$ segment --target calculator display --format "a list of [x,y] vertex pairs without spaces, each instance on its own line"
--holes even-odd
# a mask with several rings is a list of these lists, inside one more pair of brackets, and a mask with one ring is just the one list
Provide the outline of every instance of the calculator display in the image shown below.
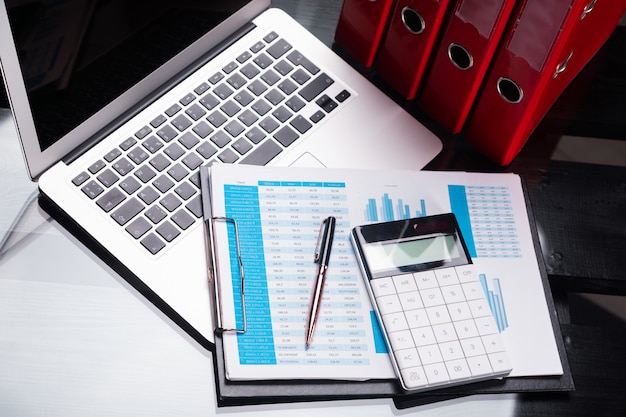
[[447,262],[459,257],[459,250],[457,241],[455,235],[448,234],[418,239],[414,239],[399,241],[391,241],[378,242],[367,244],[364,248],[370,269],[374,272],[378,272],[395,268],[401,268],[413,265],[433,263],[434,262]]
[[357,253],[362,253],[359,259],[366,267],[370,279],[402,272],[415,272],[434,268],[449,267],[471,263],[471,259],[460,233],[459,227],[455,217],[452,213],[390,222],[364,225],[353,229],[352,238],[358,249]]

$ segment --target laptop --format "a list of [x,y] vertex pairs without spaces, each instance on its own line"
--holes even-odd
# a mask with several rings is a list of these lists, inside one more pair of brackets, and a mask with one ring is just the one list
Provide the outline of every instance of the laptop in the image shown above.
[[5,85],[29,173],[38,183],[42,199],[97,245],[99,255],[117,267],[124,277],[201,343],[210,347],[213,339],[199,188],[198,167],[209,164],[239,163],[260,165],[420,169],[441,151],[441,141],[280,9],[271,8],[270,0],[176,1],[75,0],[55,1],[4,0],[0,12],[0,58]]

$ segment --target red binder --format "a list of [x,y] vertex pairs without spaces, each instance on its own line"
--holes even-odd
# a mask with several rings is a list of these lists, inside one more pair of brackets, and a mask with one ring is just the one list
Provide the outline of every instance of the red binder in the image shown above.
[[383,37],[390,13],[395,0],[344,0],[340,14],[335,34],[335,43],[345,51],[351,57],[365,68],[369,68],[373,65],[376,53]]
[[443,127],[452,133],[460,132],[483,81],[497,47],[507,25],[515,4],[515,0],[460,0],[456,4],[444,32],[422,91],[420,99],[420,108]]
[[447,12],[451,0],[398,0],[391,16],[389,26],[377,58],[375,68],[376,74],[390,86],[404,97],[410,100],[414,98],[425,73]]
[[486,155],[501,165],[507,165],[519,152],[536,126],[571,81],[589,61],[611,34],[622,16],[626,7],[625,0],[522,0],[514,13],[513,27],[507,34],[486,79],[486,83],[479,96],[476,108],[470,117],[466,134],[467,139]]

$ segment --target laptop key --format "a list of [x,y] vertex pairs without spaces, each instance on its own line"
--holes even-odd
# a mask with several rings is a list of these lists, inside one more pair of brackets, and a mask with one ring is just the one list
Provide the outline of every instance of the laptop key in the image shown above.
[[197,192],[195,188],[188,182],[182,182],[175,190],[175,191],[184,201],[188,200]]
[[[151,153],[155,153],[156,152],[163,147],[163,143],[155,136],[153,135],[148,138],[141,145]],[[143,161],[139,160],[139,163]],[[134,160],[133,156],[131,158]]]
[[283,39],[279,39],[277,42],[272,45],[267,49],[267,53],[275,59],[279,58],[293,48],[288,42]]
[[135,171],[134,175],[139,179],[145,184],[156,176],[156,173],[148,165],[144,165]]
[[131,199],[121,205],[111,216],[121,227],[130,221],[144,209],[144,205],[135,197],[131,197]]
[[137,196],[147,205],[149,205],[156,201],[160,196],[160,194],[150,186],[147,186],[139,192]]
[[246,157],[242,159],[240,163],[252,165],[265,165],[274,158],[280,153],[282,152],[282,149],[277,143],[270,139],[264,142],[256,149],[249,153]]
[[202,209],[201,196],[202,195],[198,194],[189,201],[185,206],[196,218],[201,218],[203,214]]
[[299,95],[303,97],[306,101],[310,102],[316,97],[324,91],[331,85],[335,82],[333,79],[324,73],[323,73],[314,79],[298,92]]
[[167,172],[175,181],[179,182],[184,178],[186,177],[188,173],[187,169],[183,167],[180,163],[177,163],[171,167],[167,170]]
[[100,195],[105,190],[98,183],[92,180],[84,186],[81,190],[84,193],[92,200]]
[[133,194],[136,191],[140,188],[141,188],[141,184],[136,179],[131,176],[127,177],[129,178],[124,178],[122,182],[120,182],[119,186],[129,195]]
[[171,220],[179,227],[183,230],[188,229],[195,221],[192,216],[188,214],[188,213],[185,209],[181,209],[172,215]]
[[176,104],[174,104],[165,111],[166,115],[170,117],[174,116],[175,114],[179,112],[182,108],[180,105]]
[[270,43],[277,39],[278,39],[278,35],[276,32],[272,31],[263,38],[264,41],[269,44]]
[[104,159],[108,162],[110,163],[111,162],[121,155],[121,151],[118,149],[113,149],[104,156]]
[[158,189],[161,193],[165,193],[166,192],[174,186],[175,184],[172,180],[165,175],[161,175],[156,179],[152,182],[152,185]]
[[311,74],[316,75],[320,70],[316,65],[312,63],[309,59],[302,55],[299,51],[295,50],[288,55],[287,59],[295,65],[299,65],[303,67],[308,70]]
[[88,169],[90,173],[94,174],[98,172],[106,166],[105,162],[101,160],[98,160],[89,167]]
[[168,142],[175,138],[178,134],[172,127],[173,126],[165,125],[158,132],[157,130],[157,135],[166,142]]
[[312,127],[312,125],[307,119],[300,115],[297,115],[290,123],[300,134],[304,134],[307,131]]
[[257,127],[255,126],[247,132],[246,132],[245,136],[252,142],[255,144],[257,144],[267,137],[267,135]]
[[86,182],[90,177],[87,173],[83,171],[75,177],[72,181],[72,182],[75,186],[79,186]]
[[236,162],[239,158],[235,152],[232,149],[228,148],[218,155],[218,158],[224,163],[232,163]]
[[130,137],[124,141],[120,144],[120,148],[124,151],[128,151],[137,141],[132,137]]
[[132,150],[128,153],[128,157],[136,164],[139,165],[149,157],[149,154],[139,146],[137,146]]
[[186,149],[190,149],[197,145],[200,141],[197,136],[190,132],[186,132],[182,137],[178,139],[178,142],[183,145]]
[[167,211],[171,213],[172,212],[179,207],[182,203],[173,193],[170,193],[160,200],[159,202]]
[[147,126],[143,126],[140,130],[135,133],[135,135],[138,139],[142,139],[146,137],[147,135],[151,133],[152,129],[151,128]]
[[156,128],[160,126],[167,121],[167,118],[163,115],[159,115],[153,119],[150,123],[150,125],[154,128]]
[[196,148],[196,152],[202,156],[206,160],[207,160],[213,156],[217,151],[217,149],[213,146],[207,142],[205,141]]
[[153,233],[149,233],[142,241],[141,239],[141,244],[149,251],[154,255],[156,254],[165,247],[165,243],[158,237]]
[[110,187],[117,182],[119,178],[114,172],[109,169],[107,169],[103,171],[102,172],[97,178],[104,186],[108,188]]
[[126,199],[126,195],[118,188],[113,188],[97,200],[97,205],[103,210],[107,213],[111,211],[123,201]]
[[127,159],[125,158],[121,158],[121,159],[114,163],[112,166],[115,170],[120,176],[125,176],[129,173],[134,169],[134,165]]
[[185,153],[184,149],[177,143],[175,142],[165,148],[163,152],[167,155],[174,161],[180,158]]
[[139,217],[128,225],[125,230],[132,236],[136,239],[138,239],[146,233],[152,227],[146,219],[142,217]]
[[293,129],[288,126],[284,126],[275,133],[273,137],[280,143],[284,146],[287,147],[297,140],[299,136]]
[[192,123],[183,113],[172,120],[172,125],[177,128],[181,133],[192,125]]
[[167,215],[164,210],[157,205],[155,205],[149,209],[145,212],[145,216],[154,224],[156,224],[160,223],[163,219],[167,217]]
[[167,168],[171,163],[164,155],[160,154],[159,154],[150,160],[150,164],[157,170],[160,172]]
[[253,60],[253,61],[259,68],[264,69],[268,68],[274,61],[268,56],[264,53],[259,54],[261,55],[256,56]]
[[180,235],[180,231],[174,226],[170,222],[166,221],[156,229],[157,232],[165,241],[170,242]]

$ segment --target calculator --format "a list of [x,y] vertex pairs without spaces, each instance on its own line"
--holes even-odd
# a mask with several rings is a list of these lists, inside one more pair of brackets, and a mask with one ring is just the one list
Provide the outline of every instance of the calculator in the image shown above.
[[487,299],[486,291],[476,271],[454,213],[358,226],[351,231],[351,238],[368,292],[388,348],[393,366],[402,388],[407,391],[428,390],[506,376],[512,369],[503,341]]

